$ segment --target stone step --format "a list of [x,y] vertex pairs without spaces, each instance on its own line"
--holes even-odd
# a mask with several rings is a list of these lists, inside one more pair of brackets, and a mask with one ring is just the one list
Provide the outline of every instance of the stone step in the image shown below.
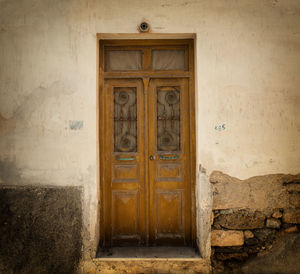
[[91,261],[84,263],[81,268],[81,273],[106,273],[104,274],[125,273],[129,274],[138,273],[170,273],[174,274],[185,273],[211,273],[210,262],[208,259],[198,258],[96,258]]

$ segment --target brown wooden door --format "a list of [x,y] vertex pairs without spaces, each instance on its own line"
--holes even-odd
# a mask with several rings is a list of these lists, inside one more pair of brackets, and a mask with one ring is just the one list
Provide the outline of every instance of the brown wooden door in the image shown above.
[[150,243],[157,244],[189,244],[191,239],[191,188],[189,174],[189,112],[188,79],[155,79],[150,81],[149,90],[149,155],[148,159],[149,163],[150,219]]
[[105,147],[105,183],[103,196],[104,200],[105,246],[120,245],[137,245],[145,243],[145,238],[146,234],[145,229],[145,184],[144,180],[145,176],[144,171],[145,162],[144,151],[144,141],[145,137],[144,128],[144,103],[143,86],[141,80],[121,79],[123,80],[109,80],[105,81],[104,91],[105,109],[105,139],[104,143]]
[[[149,79],[149,86],[144,88],[142,79],[122,79],[106,80],[104,85],[105,115],[105,166],[106,174],[104,191],[105,233],[105,245],[109,246],[126,245],[141,245],[145,244],[156,245],[165,244],[188,245],[191,240],[191,189],[189,171],[189,100],[188,79],[176,79]],[[143,82],[148,85],[148,80]]]
[[105,247],[125,245],[195,245],[195,138],[193,76],[193,40],[130,40],[124,41],[108,40],[100,43],[100,157],[100,246]]

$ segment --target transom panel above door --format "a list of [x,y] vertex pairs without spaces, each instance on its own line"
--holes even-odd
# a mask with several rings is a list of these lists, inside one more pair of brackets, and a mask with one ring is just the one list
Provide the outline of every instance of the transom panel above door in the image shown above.
[[123,45],[118,41],[106,41],[101,44],[100,61],[100,160],[101,186],[100,190],[101,212],[100,244],[105,247],[125,245],[191,245],[195,242],[194,177],[194,99],[192,80],[192,41],[147,41],[122,41]]

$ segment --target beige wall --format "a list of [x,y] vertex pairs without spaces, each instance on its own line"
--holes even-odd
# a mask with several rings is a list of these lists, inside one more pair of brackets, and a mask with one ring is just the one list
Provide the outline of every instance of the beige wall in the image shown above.
[[[0,162],[2,166],[0,180],[1,184],[22,184],[83,185],[85,189],[85,213],[86,233],[95,237],[95,227],[98,185],[97,142],[97,104],[96,33],[137,33],[137,25],[145,18],[151,23],[153,33],[196,33],[196,46],[197,140],[197,160],[208,172],[218,170],[242,179],[252,176],[273,173],[296,173],[300,172],[300,32],[300,2],[296,0],[248,0],[234,1],[206,0],[190,1],[168,0],[164,1],[116,0],[107,1],[87,0],[0,0]],[[83,121],[82,129],[70,130],[69,121]],[[226,129],[220,131],[214,128],[224,124]]]

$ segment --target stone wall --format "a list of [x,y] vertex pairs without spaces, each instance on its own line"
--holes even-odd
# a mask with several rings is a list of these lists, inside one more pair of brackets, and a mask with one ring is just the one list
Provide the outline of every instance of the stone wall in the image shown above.
[[68,187],[12,186],[9,187],[1,186],[0,192],[0,273],[75,273],[81,257],[82,249],[82,188],[78,187]]
[[[273,248],[274,241],[280,238],[284,241],[284,234],[299,233],[300,215],[300,174],[296,175],[289,175],[279,174],[253,177],[246,180],[241,180],[229,176],[220,172],[214,171],[209,178],[212,185],[213,197],[213,208],[211,222],[212,263],[216,272],[233,271],[233,269],[240,268],[249,259],[269,250],[273,252]],[[294,266],[300,270],[300,264]]]

